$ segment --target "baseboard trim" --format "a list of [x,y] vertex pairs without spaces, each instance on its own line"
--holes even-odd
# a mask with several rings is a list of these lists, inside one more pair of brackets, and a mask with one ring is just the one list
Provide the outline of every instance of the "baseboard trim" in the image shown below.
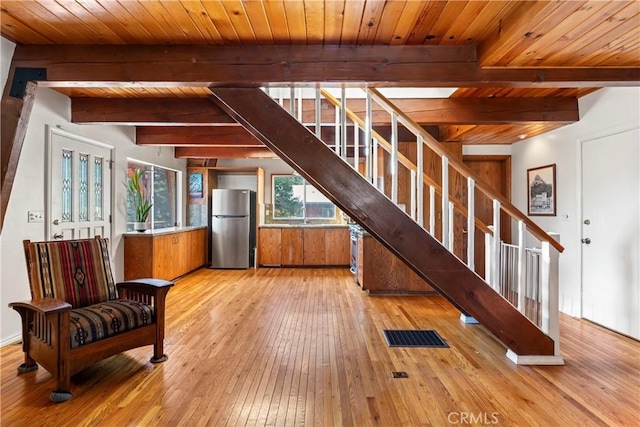
[[14,336],[13,336],[0,341],[0,348],[4,347],[8,345],[19,343],[21,340],[21,335],[19,334]]

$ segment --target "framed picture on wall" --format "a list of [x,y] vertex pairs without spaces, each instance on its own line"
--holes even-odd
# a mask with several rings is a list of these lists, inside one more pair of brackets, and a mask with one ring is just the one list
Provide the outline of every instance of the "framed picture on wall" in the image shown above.
[[527,170],[528,202],[528,216],[556,216],[556,165],[552,164]]
[[202,173],[189,173],[189,198],[201,198],[204,196],[203,191],[203,177]]

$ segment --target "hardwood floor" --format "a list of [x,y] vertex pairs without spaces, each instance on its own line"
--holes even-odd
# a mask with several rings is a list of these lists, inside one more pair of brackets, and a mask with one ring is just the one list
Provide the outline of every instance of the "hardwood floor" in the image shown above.
[[[589,323],[562,316],[561,346],[566,365],[562,367],[518,367],[506,359],[504,347],[480,326],[460,324],[458,312],[441,297],[368,297],[357,287],[347,269],[265,269],[242,271],[218,271],[202,269],[177,282],[167,299],[167,335],[164,346],[170,360],[157,366],[149,363],[152,347],[133,350],[100,362],[77,375],[72,384],[73,399],[63,404],[52,404],[47,398],[54,385],[51,375],[44,369],[18,376],[16,369],[23,359],[19,344],[1,348],[1,425],[90,425],[123,426],[261,425],[379,426],[473,424],[564,426],[602,425],[635,426],[640,424],[640,343]],[[389,328],[436,329],[451,347],[446,349],[388,348],[380,331]],[[392,379],[391,371],[406,371],[408,379]]]

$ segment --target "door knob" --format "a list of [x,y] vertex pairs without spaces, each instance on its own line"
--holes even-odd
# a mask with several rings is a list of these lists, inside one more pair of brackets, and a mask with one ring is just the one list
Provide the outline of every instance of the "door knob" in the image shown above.
[[57,219],[56,218],[53,222],[54,225],[59,225],[60,223],[61,222]]
[[591,242],[590,238],[585,238],[581,239],[582,243],[587,244],[587,245],[591,243]]
[[61,233],[59,234],[55,234],[53,235],[53,239],[59,240],[64,238],[63,234]]

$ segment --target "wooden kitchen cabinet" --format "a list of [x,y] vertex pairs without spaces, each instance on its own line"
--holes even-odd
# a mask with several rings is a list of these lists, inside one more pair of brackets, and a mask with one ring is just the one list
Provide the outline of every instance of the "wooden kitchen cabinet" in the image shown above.
[[299,228],[283,228],[281,235],[281,265],[286,266],[298,266],[304,264],[304,246],[303,244],[304,240],[303,229]]
[[259,228],[258,253],[258,264],[265,266],[277,266],[281,265],[282,261],[281,249],[282,229],[278,228]]
[[325,265],[325,230],[322,228],[303,228],[303,245],[304,249],[303,260],[305,266],[310,266]]
[[261,227],[259,233],[259,266],[350,266],[350,238],[348,228],[344,227]]
[[173,231],[169,232],[163,231],[141,234],[124,234],[125,245],[124,262],[124,280],[130,280],[147,277],[168,280],[172,280],[198,268],[206,264],[206,250],[207,228],[198,228]]
[[332,266],[342,266],[350,264],[350,234],[348,228],[325,228],[324,231],[325,261],[325,265]]

